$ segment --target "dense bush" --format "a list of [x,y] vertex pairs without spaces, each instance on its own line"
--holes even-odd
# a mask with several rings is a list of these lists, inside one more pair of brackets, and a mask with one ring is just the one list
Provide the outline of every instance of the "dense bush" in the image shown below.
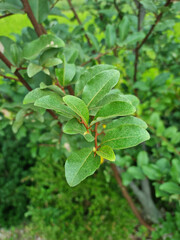
[[[100,1],[102,0],[74,1],[68,0],[66,4],[57,1],[5,0],[0,5],[3,19],[12,14],[25,12],[33,25],[23,28],[21,34],[14,34],[12,38],[0,35],[0,73],[1,110],[5,117],[13,121],[12,129],[16,135],[23,139],[31,129],[28,146],[32,156],[37,162],[31,173],[32,183],[29,192],[31,199],[27,215],[32,217],[32,223],[37,223],[37,232],[46,235],[48,239],[58,239],[60,234],[64,234],[64,238],[70,239],[75,237],[79,240],[79,235],[84,234],[86,238],[116,238],[120,233],[123,239],[129,236],[120,230],[121,223],[128,229],[124,219],[117,225],[119,217],[118,202],[124,204],[124,200],[117,197],[117,182],[128,201],[139,220],[146,228],[141,228],[138,234],[154,239],[179,239],[179,232],[174,230],[179,226],[180,166],[180,144],[179,118],[180,98],[179,77],[180,28],[179,15],[180,3],[176,1],[135,0],[120,1],[116,0]],[[137,213],[136,208],[126,189],[131,189],[132,196],[142,205],[141,212],[148,224]],[[94,175],[87,179],[74,189],[64,185],[64,175],[63,171],[64,161],[66,180],[70,186],[75,186],[99,169]],[[70,236],[68,231],[62,229],[69,228],[77,230],[77,234]],[[113,164],[103,163],[104,159],[111,161],[117,160]],[[156,223],[154,232],[150,223]],[[100,232],[96,229],[102,221]],[[139,144],[137,148],[125,149]],[[112,179],[113,173],[117,181]],[[68,223],[71,217],[72,224]],[[93,227],[89,228],[92,221]],[[126,214],[122,211],[126,220]],[[88,225],[82,224],[87,221]]]

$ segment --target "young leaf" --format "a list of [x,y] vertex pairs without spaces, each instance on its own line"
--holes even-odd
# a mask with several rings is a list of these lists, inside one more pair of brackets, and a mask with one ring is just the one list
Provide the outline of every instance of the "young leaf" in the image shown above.
[[43,65],[45,67],[52,67],[58,65],[62,63],[62,60],[58,58],[50,58],[46,60]]
[[128,117],[123,117],[116,120],[114,120],[108,124],[107,123],[106,130],[106,131],[111,130],[120,126],[126,125],[124,126],[131,125],[135,125],[141,127],[145,129],[147,128],[147,124],[142,120],[138,118],[131,116],[126,116]]
[[104,106],[99,110],[94,119],[92,123],[93,124],[98,121],[102,121],[106,119],[113,118],[119,116],[123,116],[133,114],[136,110],[131,103],[126,102],[122,101],[115,101],[117,102],[112,102]]
[[27,72],[27,73],[30,78],[37,74],[38,73],[43,69],[43,67],[33,63],[31,63],[28,65]]
[[23,54],[24,58],[30,60],[34,59],[39,55],[46,50],[50,48],[59,48],[64,47],[64,43],[63,40],[53,35],[41,35],[39,38],[25,45],[24,49],[23,50]]
[[87,177],[91,175],[99,168],[100,164],[100,158],[96,155],[95,157],[94,154],[93,149],[89,148],[85,148],[78,151],[74,152],[73,152],[67,160],[65,164],[65,174],[68,184],[72,187],[77,185]]
[[132,125],[127,125],[129,126],[124,125],[107,132],[105,136],[102,141],[102,144],[105,145],[111,146],[114,149],[123,149],[132,147],[137,145],[149,139],[150,138],[149,134],[145,129],[138,126]]
[[74,96],[69,95],[64,97],[63,96],[63,101],[78,115],[80,116],[85,123],[87,125],[88,125],[89,117],[89,112],[87,107],[85,103],[80,99]]
[[98,156],[99,155],[100,157],[104,157],[103,158],[108,160],[111,161],[115,161],[115,155],[113,149],[109,146],[103,146],[100,148],[101,149],[96,152]]
[[100,65],[96,65],[92,67],[87,70],[81,75],[79,80],[77,82],[75,86],[75,94],[76,96],[80,96],[82,93],[85,85],[96,75],[103,71],[108,70],[116,68],[115,67],[111,65],[101,64]]
[[64,53],[63,51],[66,60],[68,64],[69,63],[71,64],[75,63],[75,62],[78,57],[79,53],[78,49],[75,49],[77,48],[66,46],[68,47],[64,48]]
[[59,113],[59,114],[69,118],[76,116],[73,111],[63,104],[62,98],[58,95],[57,94],[52,92],[52,94],[47,96],[42,97],[36,100],[34,104],[36,106],[41,107],[47,109],[51,109]]
[[83,135],[86,131],[86,129],[84,125],[79,123],[77,119],[72,119],[70,120],[65,124],[63,128],[63,132],[67,134],[81,134]]
[[96,75],[90,80],[84,88],[82,96],[82,98],[89,108],[97,104],[117,83],[119,79],[120,73],[116,70],[106,70]]
[[59,81],[62,86],[66,86],[69,85],[69,84],[72,80],[75,75],[76,71],[76,68],[74,64],[71,64],[67,63],[64,59],[64,68],[58,68],[56,69],[56,73],[58,77],[58,79]]
[[91,33],[89,32],[85,33],[87,34],[91,41],[93,46],[97,53],[98,51],[99,53],[100,48],[97,38]]
[[13,132],[16,133],[17,133],[19,129],[22,125],[24,121],[24,118],[26,111],[25,109],[23,109],[19,110],[19,111],[16,115],[16,117],[12,127]]
[[173,182],[169,181],[169,182],[164,183],[160,186],[160,190],[167,192],[171,194],[178,194],[179,195],[180,193],[180,189],[179,185]]
[[87,132],[83,134],[83,135],[87,142],[91,142],[94,141],[94,138],[90,131],[90,129],[88,134]]
[[106,26],[106,30],[105,35],[106,35],[105,39],[107,47],[110,48],[114,46],[116,42],[116,31],[114,25],[109,24]]

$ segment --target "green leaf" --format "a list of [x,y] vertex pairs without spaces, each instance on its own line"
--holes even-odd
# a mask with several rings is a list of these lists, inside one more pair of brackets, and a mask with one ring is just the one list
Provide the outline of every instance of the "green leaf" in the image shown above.
[[128,186],[132,181],[133,180],[133,176],[127,172],[124,172],[121,174],[123,183],[124,186]]
[[99,53],[100,48],[97,38],[91,33],[89,32],[85,33],[87,34],[91,41],[93,46],[97,53],[98,51]]
[[38,23],[42,23],[47,17],[49,12],[49,4],[47,0],[28,0],[32,10],[35,17],[38,22]]
[[142,165],[147,165],[149,161],[149,159],[148,155],[146,151],[140,151],[137,156],[137,165],[140,167],[144,166]]
[[24,49],[23,50],[23,54],[24,58],[30,60],[35,59],[38,55],[42,54],[45,50],[52,48],[59,48],[64,47],[64,43],[63,40],[53,35],[41,35],[39,38],[25,45]]
[[66,94],[61,90],[62,89],[55,85],[46,85],[46,84],[42,82],[41,84],[40,82],[40,89],[43,89],[41,90],[45,89],[49,89],[57,93],[61,96],[64,96]]
[[120,40],[123,41],[127,36],[129,32],[130,23],[129,20],[127,16],[124,16],[119,25],[119,30]]
[[46,60],[43,65],[45,67],[52,67],[58,65],[62,63],[62,60],[58,58],[50,58]]
[[173,159],[172,162],[172,167],[170,171],[170,174],[173,180],[178,181],[176,182],[180,183],[180,160],[178,159]]
[[[137,42],[142,40],[145,36],[146,35],[142,32],[137,32],[135,33],[134,33],[128,36],[126,40],[122,43],[124,45],[133,44],[137,43]],[[121,44],[119,45],[121,46]]]
[[154,4],[152,0],[140,0],[140,2],[144,7],[146,10],[156,13],[157,12],[157,8],[155,4]]
[[16,117],[12,127],[13,132],[16,133],[17,133],[19,129],[22,125],[24,121],[24,117],[26,112],[26,110],[22,109],[16,114]]
[[87,70],[81,75],[79,80],[77,82],[75,86],[75,94],[76,96],[80,96],[82,93],[85,85],[96,75],[105,70],[114,69],[115,67],[111,65],[101,64],[99,65],[97,65],[92,67]]
[[122,95],[124,96],[130,101],[135,108],[140,104],[140,103],[139,99],[135,96],[134,95],[126,94],[127,95]]
[[160,186],[160,190],[167,192],[171,194],[180,194],[180,186],[177,184],[173,182],[169,181],[169,182],[164,183]]
[[66,46],[68,47],[64,48],[64,53],[63,51],[66,60],[68,64],[69,63],[71,64],[75,63],[75,62],[78,57],[79,53],[78,49],[75,49],[77,48]]
[[161,172],[165,174],[164,175],[168,174],[171,167],[169,160],[166,159],[166,158],[162,158],[156,161],[156,166],[158,166]]
[[86,129],[84,125],[79,123],[77,119],[72,119],[68,121],[63,127],[63,132],[67,134],[81,134],[83,135],[86,131]]
[[27,72],[27,73],[30,78],[37,74],[38,73],[43,69],[43,67],[33,63],[31,63],[28,65]]
[[110,161],[115,161],[115,155],[113,149],[109,146],[103,146],[99,149],[101,150],[96,151],[97,155],[99,155],[101,157]]
[[25,97],[23,101],[23,105],[24,104],[34,103],[37,99],[47,95],[51,94],[51,91],[46,90],[42,90],[39,88],[37,88],[33,90],[28,93]]
[[22,60],[22,50],[18,45],[13,43],[12,45],[11,43],[10,49],[11,55],[13,62],[16,66],[19,66]]
[[89,117],[89,112],[87,107],[85,103],[80,99],[74,96],[68,95],[64,97],[63,96],[63,101],[78,115],[80,116],[85,123],[87,125],[88,125]]
[[114,25],[108,24],[106,27],[105,36],[106,46],[109,48],[113,47],[114,45],[115,47],[116,39],[116,31]]
[[87,132],[83,134],[83,135],[87,142],[91,142],[94,141],[94,138],[90,131],[90,129],[88,134]]
[[142,166],[142,169],[144,173],[149,179],[154,180],[160,180],[162,176],[162,175],[159,169],[156,165],[152,164],[151,164],[147,166],[143,165],[145,166]]
[[145,176],[142,171],[141,168],[134,166],[132,166],[128,168],[127,172],[132,175],[133,178],[138,179],[140,180],[145,178]]
[[7,11],[11,13],[21,13],[22,11],[22,5],[20,1],[17,2],[19,3],[18,6],[16,1],[14,4],[6,2],[1,2],[0,5],[0,10],[3,11]]
[[74,78],[76,72],[76,68],[74,64],[70,64],[65,61],[67,60],[64,60],[64,68],[57,68],[56,70],[56,74],[60,83],[62,86],[66,86],[70,84],[70,83],[73,79],[73,76]]
[[137,145],[147,140],[149,140],[150,137],[148,132],[145,129],[138,126],[132,125],[127,125],[129,126],[124,125],[107,132],[105,136],[102,141],[102,144],[111,146],[114,149],[123,149],[132,147]]
[[119,116],[123,116],[133,114],[136,110],[130,103],[122,101],[115,101],[117,102],[112,102],[104,106],[99,110],[94,119],[92,122],[93,125],[95,122],[102,121],[106,119],[113,118]]
[[93,149],[89,148],[85,148],[75,152],[73,152],[67,160],[65,164],[65,174],[68,184],[72,187],[77,185],[86,178],[91,175],[99,168],[100,164],[100,158],[96,155],[95,157],[94,154]]
[[138,126],[145,129],[147,128],[147,124],[142,120],[138,118],[131,116],[126,116],[128,117],[123,117],[116,120],[114,120],[108,124],[107,123],[106,130],[107,131],[108,131],[121,126],[126,125],[124,126],[133,125]]
[[69,118],[76,116],[73,111],[63,104],[62,99],[60,96],[55,93],[52,92],[52,94],[47,96],[42,97],[36,100],[34,104],[36,106],[41,107],[46,109],[50,109],[55,111],[59,113],[59,114]]
[[96,75],[90,80],[84,88],[82,96],[82,98],[89,108],[90,107],[96,105],[117,83],[119,79],[120,75],[120,73],[116,70],[106,70]]

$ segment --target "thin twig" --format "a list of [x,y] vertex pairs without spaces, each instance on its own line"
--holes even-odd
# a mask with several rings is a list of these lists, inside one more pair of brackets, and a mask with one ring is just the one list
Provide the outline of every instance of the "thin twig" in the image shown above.
[[[74,15],[74,16],[79,24],[80,25],[81,25],[84,30],[85,31],[85,30],[79,17],[71,1],[72,0],[67,0],[70,7]],[[87,34],[85,33],[85,36],[87,40],[89,46],[92,46],[91,42]]]
[[115,178],[121,190],[123,195],[127,201],[133,212],[141,224],[145,226],[148,230],[153,231],[154,229],[144,221],[137,209],[134,203],[125,186],[123,186],[122,181],[117,168],[115,164],[111,164],[111,167],[113,171]]
[[118,13],[119,18],[122,19],[122,15],[118,5],[117,0],[114,0],[114,5]]
[[1,76],[5,78],[17,81],[19,81],[19,79],[12,77],[1,74],[0,75]]
[[36,32],[38,36],[42,36],[41,35],[46,33],[46,31],[42,25],[38,23],[29,4],[28,0],[21,0],[22,3],[24,7],[24,10],[27,14],[32,24],[33,25]]
[[13,13],[8,13],[6,14],[2,15],[1,14],[0,19],[13,15]]
[[[138,46],[138,49],[140,49],[144,44],[147,40],[151,34],[155,27],[157,25],[161,18],[163,14],[163,13],[162,11],[159,15],[158,14],[154,23],[151,27],[149,31],[141,42]],[[167,0],[166,4],[163,6],[166,7],[170,5],[172,1],[171,0]]]

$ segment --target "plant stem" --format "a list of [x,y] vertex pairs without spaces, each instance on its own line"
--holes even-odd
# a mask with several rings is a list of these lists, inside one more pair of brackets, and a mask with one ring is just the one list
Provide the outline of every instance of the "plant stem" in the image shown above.
[[0,19],[13,15],[13,13],[10,13],[0,16]]
[[27,14],[32,24],[33,25],[36,32],[38,36],[40,36],[47,33],[46,32],[46,31],[42,25],[38,23],[29,4],[28,0],[21,0],[22,3],[24,7],[24,10]]
[[[79,24],[80,25],[81,25],[84,30],[85,31],[85,30],[79,17],[71,1],[72,0],[67,0],[70,7],[74,15],[74,16]],[[87,34],[85,33],[85,36],[87,40],[89,46],[91,47],[92,45],[90,40]]]
[[122,19],[122,15],[118,5],[117,0],[114,0],[114,5],[118,13],[119,18]]
[[94,139],[95,143],[95,147],[97,151],[98,148],[97,140],[98,134],[97,130],[99,123],[98,122],[96,123],[95,124],[95,141]]
[[17,81],[19,81],[17,78],[11,77],[1,74],[0,75],[1,76],[5,78]]
[[123,186],[122,181],[117,168],[115,164],[112,163],[111,166],[112,169],[116,180],[121,190],[123,195],[127,201],[133,212],[141,224],[145,226],[148,230],[153,231],[154,229],[149,225],[145,222],[139,213],[134,203],[127,190],[125,186]]

